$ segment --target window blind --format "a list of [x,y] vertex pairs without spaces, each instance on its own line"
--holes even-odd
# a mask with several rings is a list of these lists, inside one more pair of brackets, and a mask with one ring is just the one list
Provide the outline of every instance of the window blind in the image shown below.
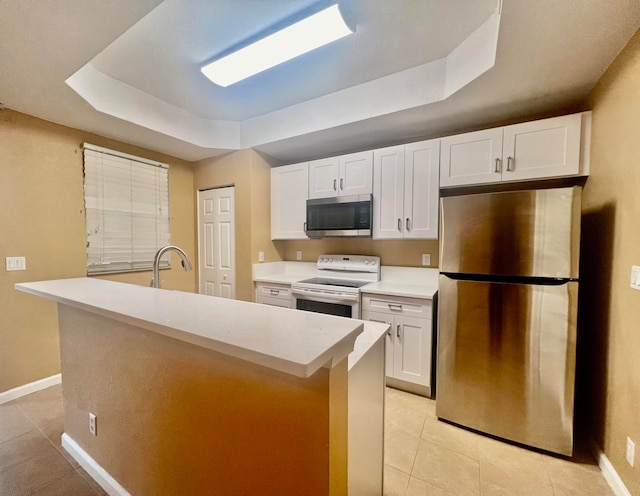
[[[170,244],[168,165],[87,144],[83,144],[84,168],[84,191],[87,241],[87,274],[96,274],[134,271],[151,269],[156,251],[163,246]],[[160,265],[167,268],[170,261],[166,260]]]

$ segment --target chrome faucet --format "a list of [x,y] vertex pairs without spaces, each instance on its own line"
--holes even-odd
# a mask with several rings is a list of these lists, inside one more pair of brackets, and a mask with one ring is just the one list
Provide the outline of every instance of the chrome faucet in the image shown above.
[[182,265],[186,271],[192,270],[192,266],[185,252],[180,248],[176,246],[172,245],[168,245],[159,249],[155,255],[153,265],[153,278],[151,282],[150,286],[154,288],[160,288],[159,268],[160,260],[164,253],[168,251],[174,251],[178,253],[182,260]]

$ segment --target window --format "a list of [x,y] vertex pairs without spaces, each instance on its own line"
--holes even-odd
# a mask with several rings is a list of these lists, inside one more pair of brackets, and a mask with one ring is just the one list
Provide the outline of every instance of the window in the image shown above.
[[[83,147],[84,165],[84,188],[87,246],[87,271],[88,275],[151,269],[156,251],[163,246],[170,244],[168,165],[110,150],[85,143]],[[160,266],[168,267],[170,262],[166,261]]]

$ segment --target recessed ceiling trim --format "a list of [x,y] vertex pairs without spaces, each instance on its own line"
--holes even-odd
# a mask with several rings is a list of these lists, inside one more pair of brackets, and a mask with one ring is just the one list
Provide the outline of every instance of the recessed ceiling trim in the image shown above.
[[68,79],[66,83],[95,108],[99,111],[206,149],[238,150],[320,131],[442,101],[489,70],[495,62],[500,21],[500,15],[497,11],[450,53],[447,57],[269,113],[241,121],[226,121],[202,118],[98,71],[90,62]]
[[92,64],[88,63],[65,81],[66,83],[93,107],[97,110],[104,113],[204,148],[225,149],[235,150],[239,148],[240,138],[240,122],[201,118],[179,107],[141,91],[136,88],[115,79],[97,70]]

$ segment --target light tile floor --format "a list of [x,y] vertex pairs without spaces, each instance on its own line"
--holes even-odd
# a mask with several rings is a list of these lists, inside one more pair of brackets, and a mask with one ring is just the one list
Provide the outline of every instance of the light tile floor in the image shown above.
[[384,496],[604,496],[613,496],[612,492],[603,477],[596,463],[586,449],[577,446],[573,459],[554,456],[522,448],[480,435],[438,420],[435,414],[435,401],[393,389],[387,388],[385,420],[385,476]]
[[[523,449],[469,432],[436,420],[435,401],[387,388],[385,452],[385,496],[492,496],[496,495],[575,496],[612,496],[611,492],[594,461],[587,455],[578,455],[570,460]],[[0,496],[93,496],[106,494],[65,451],[59,443],[63,428],[61,386],[55,386],[0,406]]]

